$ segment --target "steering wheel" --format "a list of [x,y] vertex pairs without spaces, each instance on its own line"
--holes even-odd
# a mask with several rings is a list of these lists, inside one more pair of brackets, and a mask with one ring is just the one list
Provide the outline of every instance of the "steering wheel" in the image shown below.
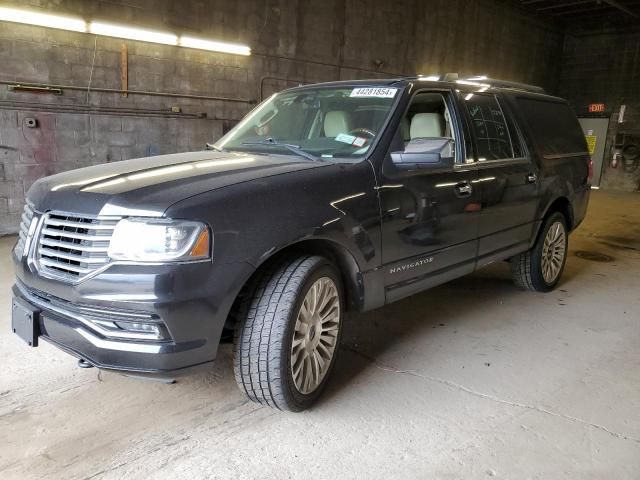
[[358,134],[363,134],[369,136],[368,140],[375,138],[376,134],[375,132],[369,129],[365,128],[356,128],[348,132],[349,136],[350,135],[358,136]]

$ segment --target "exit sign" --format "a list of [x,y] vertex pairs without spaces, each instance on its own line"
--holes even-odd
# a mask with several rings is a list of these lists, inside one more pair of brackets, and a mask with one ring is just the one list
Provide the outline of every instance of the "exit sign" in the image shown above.
[[588,112],[593,113],[601,113],[605,111],[605,104],[603,103],[595,103],[593,104],[589,104],[588,107]]

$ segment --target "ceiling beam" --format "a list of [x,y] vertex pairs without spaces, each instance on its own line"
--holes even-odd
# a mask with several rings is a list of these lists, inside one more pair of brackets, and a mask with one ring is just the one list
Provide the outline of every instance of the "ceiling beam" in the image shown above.
[[561,3],[543,7],[536,7],[536,10],[541,12],[544,11],[561,8],[565,8],[571,6],[584,4],[589,3],[593,3],[593,0],[576,0],[576,1]]
[[605,3],[615,8],[620,10],[625,13],[633,17],[638,17],[638,15],[634,12],[626,7],[622,5],[617,1],[615,0],[601,0]]
[[600,12],[612,12],[611,7],[607,5],[602,5],[600,6],[593,7],[577,8],[572,10],[560,11],[548,12],[549,15],[556,16],[572,16],[579,15],[583,13]]

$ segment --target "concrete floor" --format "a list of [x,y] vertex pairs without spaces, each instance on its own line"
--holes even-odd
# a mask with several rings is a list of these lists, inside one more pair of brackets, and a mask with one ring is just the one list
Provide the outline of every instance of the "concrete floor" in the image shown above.
[[[546,295],[518,291],[510,284],[507,266],[504,262],[388,307],[350,318],[336,371],[324,398],[313,410],[300,414],[284,414],[246,402],[234,384],[230,345],[224,345],[215,368],[170,386],[76,368],[74,359],[47,344],[31,351],[9,332],[9,288],[12,282],[9,253],[14,238],[0,240],[0,479],[37,478],[139,478],[196,479],[201,478],[428,479],[639,479],[640,471],[640,194],[615,194],[594,191],[587,221],[570,239],[571,253],[560,289]],[[602,264],[575,256],[576,250],[604,253],[616,259]]]

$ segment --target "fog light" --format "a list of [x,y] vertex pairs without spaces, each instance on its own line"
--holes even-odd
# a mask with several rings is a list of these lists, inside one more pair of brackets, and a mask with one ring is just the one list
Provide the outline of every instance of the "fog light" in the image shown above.
[[163,332],[158,324],[150,323],[133,322],[123,321],[117,321],[113,323],[119,328],[125,331],[137,334],[144,334],[144,336],[150,339],[162,339],[166,338]]

